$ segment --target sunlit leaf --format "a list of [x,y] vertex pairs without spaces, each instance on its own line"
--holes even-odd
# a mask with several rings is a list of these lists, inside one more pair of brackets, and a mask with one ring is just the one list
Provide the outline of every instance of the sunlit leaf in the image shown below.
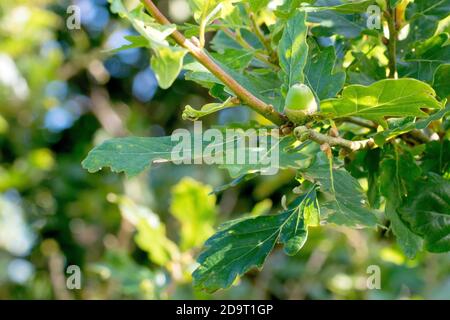
[[183,59],[187,52],[186,50],[182,49],[167,47],[163,47],[155,49],[155,55],[152,56],[151,61],[151,67],[154,72],[159,84],[161,88],[165,89],[169,88],[178,76],[182,68],[183,64]]
[[306,40],[307,33],[306,18],[306,13],[298,11],[288,20],[278,47],[278,52],[280,59],[280,66],[282,70],[281,77],[283,80],[283,90],[285,95],[290,87],[295,84],[304,82],[304,76],[303,71],[306,65],[308,53],[308,46]]
[[170,209],[171,212],[180,223],[181,245],[181,249],[188,249],[202,245],[205,240],[213,233],[213,226],[216,216],[216,196],[211,194],[212,190],[210,186],[205,185],[190,178],[183,178],[172,190],[172,199]]
[[166,237],[165,225],[160,221],[159,217],[148,208],[138,204],[128,197],[122,196],[118,200],[118,204],[122,214],[126,220],[134,225],[137,231],[135,238],[136,243],[140,248],[148,253],[150,260],[159,265],[163,266],[173,259],[176,259],[179,254],[176,244]]
[[398,136],[409,132],[415,129],[422,130],[426,128],[434,121],[440,120],[450,113],[450,104],[447,107],[436,112],[432,114],[428,117],[424,119],[418,119],[414,117],[409,117],[397,119],[397,118],[387,120],[388,126],[387,130],[381,131],[375,134],[373,138],[377,144],[381,146],[387,141]]
[[115,53],[126,50],[130,49],[146,47],[150,46],[148,41],[145,37],[141,36],[130,35],[128,36],[123,37],[130,42],[120,47],[109,51],[109,53]]
[[194,121],[199,119],[200,118],[233,106],[233,102],[232,104],[229,98],[225,102],[221,103],[210,103],[203,106],[202,106],[200,110],[197,110],[193,108],[189,105],[186,106],[183,112],[182,117],[184,120],[190,120]]
[[432,109],[442,109],[442,104],[437,101],[435,91],[427,84],[414,79],[385,79],[368,86],[354,85],[349,86],[344,89],[340,98],[326,100],[321,102],[321,110],[324,114],[328,114],[334,118],[338,118],[352,116],[357,116],[372,120],[385,127],[387,126],[385,117],[404,117],[408,116],[423,117],[429,116],[421,109],[425,108]]
[[374,4],[375,0],[363,0],[347,2],[343,2],[338,0],[328,1],[319,0],[316,4],[312,5],[306,5],[302,6],[302,10],[308,12],[332,11],[342,14],[365,13],[367,9],[370,5]]
[[321,100],[329,98],[334,98],[339,91],[340,93],[345,81],[345,72],[339,72],[335,73],[334,70],[336,59],[335,51],[333,47],[328,47],[320,51],[318,48],[314,48],[310,54],[305,70],[306,83],[307,83],[309,87],[313,89],[320,101]]
[[[166,38],[176,30],[175,25],[162,25],[158,23],[150,16],[146,14],[142,5],[138,5],[136,8],[129,12],[125,8],[121,0],[110,0],[111,4],[111,10],[128,19],[136,30],[148,41],[148,45],[154,53],[151,58],[151,67],[155,73],[158,83],[162,89],[166,89],[171,86],[177,77],[181,70],[183,65],[183,59],[187,52],[185,48],[171,46]],[[132,43],[131,46],[134,47],[143,43],[142,39],[131,38]]]
[[254,12],[255,12],[267,6],[270,1],[271,0],[246,0],[247,3],[248,1],[251,11]]

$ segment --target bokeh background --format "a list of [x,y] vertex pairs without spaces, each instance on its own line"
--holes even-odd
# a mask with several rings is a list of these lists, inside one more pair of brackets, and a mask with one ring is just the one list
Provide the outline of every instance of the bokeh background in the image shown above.
[[[201,105],[210,101],[207,92],[181,75],[169,90],[160,90],[149,66],[149,53],[141,49],[133,49],[114,54],[105,51],[124,45],[123,37],[134,33],[128,24],[110,13],[106,0],[55,1],[51,0],[0,1],[0,299],[328,299],[438,299],[450,297],[450,255],[423,253],[414,260],[406,260],[388,230],[364,231],[325,226],[313,230],[305,247],[298,256],[288,257],[278,249],[272,254],[261,272],[250,272],[230,289],[208,294],[193,289],[190,275],[203,242],[220,223],[245,213],[256,214],[279,211],[281,198],[293,188],[295,172],[285,171],[276,176],[257,177],[211,197],[210,192],[231,180],[227,172],[210,166],[179,166],[160,164],[136,178],[129,179],[105,170],[96,174],[88,174],[79,164],[93,146],[108,138],[127,135],[158,136],[170,134],[174,129],[191,125],[180,118],[184,105]],[[186,0],[158,1],[158,6],[174,21],[180,24],[192,20]],[[243,109],[232,109],[207,118],[203,126],[247,121],[256,116]],[[82,289],[70,290],[66,285],[68,265],[78,265],[82,272]],[[81,10],[81,29],[69,30],[66,25],[67,7],[76,4]],[[373,264],[381,268],[381,290],[367,290],[367,268]]]

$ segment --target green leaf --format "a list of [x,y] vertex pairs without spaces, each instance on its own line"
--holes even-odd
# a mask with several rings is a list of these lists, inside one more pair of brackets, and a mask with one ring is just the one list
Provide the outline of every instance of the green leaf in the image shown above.
[[318,153],[315,162],[306,170],[302,172],[303,176],[307,179],[313,182],[318,183],[320,187],[320,191],[326,195],[322,201],[319,198],[321,207],[329,210],[328,222],[341,225],[374,227],[377,223],[377,218],[373,212],[367,207],[368,203],[367,198],[363,190],[357,180],[350,175],[345,169],[334,169],[330,170],[330,164],[324,153]]
[[183,66],[183,59],[187,52],[185,49],[182,49],[170,47],[163,47],[155,49],[155,54],[151,58],[151,67],[154,72],[159,85],[162,89],[166,89],[171,86],[178,76]]
[[124,5],[123,6],[122,0],[108,0],[108,1],[110,4],[110,9],[112,13],[114,13],[118,14],[122,17],[126,17],[126,16],[128,12]]
[[443,64],[438,67],[435,72],[433,82],[433,87],[436,91],[437,95],[442,99],[447,99],[450,95],[450,64]]
[[293,0],[289,1],[285,1],[281,4],[277,6],[275,11],[274,12],[277,17],[284,22],[284,20],[287,20],[293,16],[298,10],[298,9],[303,2],[307,2],[304,0]]
[[[220,139],[216,141],[216,136],[209,137],[200,135],[195,132],[191,133],[185,129],[166,137],[131,137],[110,139],[95,147],[82,162],[82,166],[90,172],[96,172],[105,167],[110,167],[113,172],[124,172],[129,178],[142,172],[154,162],[175,162],[179,164],[205,163],[216,164],[220,167],[228,170],[231,176],[236,177],[247,172],[260,172],[268,174],[274,173],[281,168],[302,168],[307,167],[311,159],[310,154],[316,150],[317,146],[303,145],[298,145],[296,139],[291,136],[287,136],[281,139],[271,135],[270,131],[265,132],[257,131],[232,131],[230,136],[218,130],[214,132]],[[258,141],[258,146],[250,145],[250,139],[254,142]]]
[[259,172],[254,172],[247,174],[243,174],[232,180],[228,183],[219,186],[214,188],[213,193],[217,194],[224,191],[228,189],[236,186],[242,183],[253,179],[259,176]]
[[363,164],[367,171],[367,179],[368,187],[367,194],[369,203],[371,207],[378,207],[380,200],[380,192],[378,186],[378,180],[380,172],[380,168],[381,150],[379,149],[375,149],[371,150],[367,150],[363,156],[364,161]]
[[353,63],[347,69],[347,79],[348,83],[352,84],[356,84],[369,85],[377,81],[382,80],[386,78],[386,72],[385,67],[382,67],[377,59],[373,57],[369,58],[364,53],[360,52],[351,52],[354,59]]
[[401,0],[389,0],[389,3],[391,8],[395,8]]
[[217,53],[222,55],[227,49],[240,50],[247,51],[247,52],[251,51],[246,48],[242,48],[242,46],[232,37],[221,30],[219,30],[214,36],[210,43],[210,46],[212,50]]
[[121,195],[117,201],[119,206],[121,213],[127,221],[131,222],[136,228],[137,232],[135,238],[136,244],[143,250],[147,252],[151,261],[163,267],[168,262],[176,258],[179,254],[176,244],[166,237],[165,225],[161,223],[159,217],[148,208],[137,204],[131,199]]
[[139,5],[130,12],[126,10],[122,3],[122,0],[110,0],[111,4],[111,8],[118,8],[117,11],[112,11],[119,14],[120,16],[128,19],[136,31],[142,36],[149,41],[150,47],[169,46],[166,38],[176,30],[176,25],[162,25],[156,22],[152,17],[145,13],[143,5]]
[[212,57],[218,61],[224,64],[230,68],[236,70],[242,70],[246,69],[254,57],[254,52],[245,50],[230,48],[226,48],[220,53],[216,53],[218,52],[211,53]]
[[433,77],[437,68],[441,65],[446,63],[450,63],[450,48],[449,43],[450,36],[446,33],[441,33],[425,41],[417,43],[411,51],[411,52],[405,55],[405,64],[399,64],[399,76],[404,77],[412,77],[429,83],[433,83]]
[[233,2],[237,2],[241,0],[187,0],[192,10],[194,17],[198,24],[198,34],[201,48],[205,45],[205,34],[207,30],[209,25],[213,24],[214,20],[218,18],[226,19],[225,18],[231,15],[231,18],[227,20],[235,20],[232,18],[239,15],[239,10],[235,10],[235,7],[233,6]]
[[206,249],[197,260],[200,265],[193,273],[194,285],[197,288],[213,292],[221,288],[229,287],[233,282],[237,276],[245,273],[255,267],[261,268],[278,239],[283,219],[279,216],[260,216],[239,221],[226,228],[219,231],[205,243]]
[[[308,5],[301,6],[301,10],[308,12],[332,11],[342,14],[346,14],[365,13],[370,5],[375,3],[375,0],[361,0],[359,1],[354,1],[347,3],[343,3],[340,1],[318,1],[314,6]],[[329,5],[321,5],[325,3]]]
[[273,205],[272,200],[271,200],[267,198],[263,200],[255,204],[255,205],[249,214],[251,216],[260,216],[269,213]]
[[303,71],[306,65],[308,53],[308,45],[306,41],[307,34],[306,17],[306,13],[298,11],[288,20],[278,47],[278,52],[280,61],[281,73],[281,78],[283,81],[283,92],[285,95],[290,87],[295,84],[304,82],[304,76]]
[[386,79],[375,83],[369,86],[353,85],[349,86],[344,89],[340,98],[324,100],[321,104],[321,112],[334,118],[338,118],[352,116],[357,116],[372,120],[378,123],[384,127],[387,127],[385,117],[404,117],[408,116],[427,117],[428,115],[420,109],[422,108],[435,109],[441,109],[442,105],[435,98],[435,91],[427,84],[414,79]]
[[[326,11],[312,12],[308,14],[308,21],[317,25],[312,28],[313,35],[329,37],[338,34],[350,39],[358,37],[367,27],[367,19],[364,14],[344,14],[331,10],[324,10]],[[315,4],[315,6],[332,7],[344,4],[338,0],[318,0]],[[353,4],[347,3],[344,8],[352,8]]]
[[[146,14],[142,5],[139,5],[130,12],[127,11],[121,0],[110,0],[111,4],[111,10],[128,19],[136,30],[148,41],[147,45],[151,48],[154,54],[151,58],[151,67],[155,73],[159,86],[164,89],[170,87],[177,77],[183,66],[183,59],[187,52],[185,48],[170,46],[166,38],[176,30],[175,25],[162,25],[156,22],[153,18]],[[138,43],[142,43],[141,39]]]
[[386,198],[385,212],[386,216],[391,222],[391,226],[393,233],[396,237],[398,243],[408,258],[414,258],[417,252],[421,248],[422,244],[421,238],[409,230],[408,226],[401,219],[397,211],[401,204],[403,199],[408,193],[406,186],[412,186],[416,180],[420,177],[421,173],[420,168],[416,164],[411,154],[406,153],[401,156],[396,152],[389,152],[381,162],[380,187],[381,194]]
[[340,72],[334,73],[333,71],[336,61],[336,56],[334,47],[327,47],[321,51],[317,46],[310,53],[305,70],[306,84],[313,89],[320,101],[321,100],[329,98],[334,98],[338,92],[340,92],[345,82],[345,72]]
[[270,70],[258,69],[247,72],[247,82],[252,85],[255,89],[258,97],[265,102],[273,106],[277,111],[282,112],[284,105],[284,99],[282,96],[280,88],[282,86],[280,80],[275,73]]
[[277,242],[284,244],[285,252],[294,256],[301,248],[307,239],[307,227],[304,222],[303,215],[304,208],[315,202],[315,192],[312,188],[307,194],[298,198],[288,210],[279,214],[244,218],[228,222],[221,227],[217,233],[207,240],[205,249],[198,258],[199,267],[193,272],[194,286],[198,288],[213,292],[219,289],[228,287],[233,283],[237,276],[241,275],[254,268],[261,268]]
[[409,117],[398,119],[393,118],[387,121],[388,125],[388,129],[380,132],[376,133],[373,138],[376,144],[380,146],[384,145],[389,140],[398,136],[409,132],[415,129],[422,130],[426,128],[434,121],[440,120],[450,113],[450,104],[444,109],[442,109],[432,114],[428,117],[424,119],[417,119],[413,117]]
[[297,140],[292,136],[287,136],[274,140],[270,143],[271,149],[262,156],[257,163],[252,164],[248,161],[245,161],[245,164],[225,164],[221,165],[222,168],[226,168],[229,172],[231,177],[235,178],[248,173],[260,172],[266,168],[267,170],[268,162],[272,162],[271,164],[272,168],[285,169],[289,168],[296,169],[303,169],[308,167],[311,162],[313,156],[317,151],[317,144],[299,144]]
[[126,50],[136,48],[146,47],[150,46],[148,41],[145,37],[138,35],[139,36],[134,35],[130,35],[128,36],[123,37],[130,42],[129,43],[129,44],[122,45],[121,47],[108,51],[108,53],[115,53]]
[[154,161],[158,160],[169,161],[171,158],[171,153],[176,143],[171,141],[171,137],[127,137],[125,138],[118,138],[107,140],[89,152],[87,158],[83,160],[82,165],[87,170],[92,173],[100,170],[104,167],[110,167],[113,172],[124,172],[131,177],[136,175],[144,170]]
[[216,215],[216,196],[211,194],[213,189],[209,186],[205,185],[190,178],[183,178],[172,190],[172,198],[170,211],[175,218],[180,222],[181,244],[181,248],[184,250],[199,246],[213,233],[213,226]]
[[[147,266],[135,262],[135,261],[127,251],[118,249],[113,249],[109,250],[106,250],[102,258],[99,263],[93,263],[89,269],[101,277],[106,274],[119,286],[124,295],[131,297],[141,295],[143,290],[142,285],[145,281],[156,284],[157,274]],[[146,297],[150,297],[147,294],[154,299],[161,297],[160,293],[163,289],[160,285],[154,285],[146,289]]]
[[249,3],[249,6],[251,10],[251,12],[255,12],[260,10],[266,7],[270,1],[271,0],[247,0],[245,1]]
[[[207,20],[211,21],[222,14],[227,14],[231,9],[231,3],[237,0],[187,0],[193,13],[194,17],[197,22],[201,22],[203,20]],[[219,4],[221,7],[218,8]]]
[[442,176],[450,176],[450,140],[441,140],[439,141],[433,141],[427,144],[421,160],[421,166],[424,172],[433,172]]
[[218,5],[220,1],[218,0],[188,0],[188,3],[193,14],[195,20],[198,22],[203,18],[210,12]]
[[413,232],[421,236],[425,239],[425,246],[428,251],[437,253],[450,251],[450,182],[435,174],[430,173],[428,179],[417,184],[408,198],[404,207],[400,208],[398,211],[402,219],[407,222]]
[[200,118],[219,111],[229,107],[236,106],[230,102],[231,98],[228,98],[225,102],[221,103],[210,103],[205,105],[199,110],[197,110],[193,108],[189,105],[185,106],[185,108],[182,115],[183,120],[188,120],[195,121],[199,119]]
[[[280,83],[273,72],[268,72],[267,74],[246,72],[244,74],[242,70],[236,70],[232,68],[232,64],[228,61],[221,62],[213,59],[228,74],[255,96],[265,102],[274,106],[279,112],[282,108],[282,100],[279,94]],[[199,63],[194,63],[186,65],[185,68],[190,71],[186,74],[186,79],[194,81],[209,89],[215,84],[223,85],[223,83]],[[230,89],[226,88],[226,90],[230,95],[234,95]]]
[[422,41],[434,35],[440,20],[441,20],[448,16],[450,9],[450,4],[448,0],[414,0],[414,2],[410,2],[407,8],[407,12],[406,16],[407,20],[410,24],[410,30],[407,41],[408,42]]
[[160,223],[159,219],[150,222],[146,220],[141,220],[136,227],[137,233],[135,237],[135,242],[143,251],[147,252],[150,260],[155,263],[161,266],[165,266],[170,261],[176,258],[179,253],[177,245],[167,238],[164,224]]
[[211,89],[215,85],[219,85],[223,86],[222,82],[218,79],[211,73],[202,65],[198,62],[191,62],[184,65],[184,70],[186,70],[185,77],[186,80],[193,81],[206,88]]

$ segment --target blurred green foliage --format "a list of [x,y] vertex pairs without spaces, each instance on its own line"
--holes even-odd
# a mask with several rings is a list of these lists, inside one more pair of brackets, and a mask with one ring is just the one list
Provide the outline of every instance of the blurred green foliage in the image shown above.
[[[211,295],[192,289],[191,276],[201,245],[219,224],[240,213],[262,214],[272,208],[281,209],[281,197],[294,187],[295,172],[287,170],[278,176],[257,177],[217,195],[210,195],[213,189],[232,180],[226,172],[210,166],[190,166],[158,165],[148,173],[129,179],[107,172],[88,174],[79,164],[94,144],[111,137],[124,135],[161,136],[177,128],[190,126],[181,119],[182,106],[210,103],[206,90],[180,77],[168,91],[157,88],[156,79],[149,69],[149,54],[140,48],[109,55],[105,50],[121,46],[123,35],[134,35],[131,27],[110,13],[105,0],[78,0],[73,3],[81,8],[81,30],[69,30],[66,25],[68,1],[38,0],[21,0],[0,2],[0,299],[113,299],[120,298],[155,299],[215,299],[219,298],[248,299],[349,299],[450,298],[450,255],[423,253],[411,261],[402,254],[390,232],[380,230],[376,233],[345,228],[313,228],[308,242],[298,256],[288,257],[279,248],[270,256],[262,273],[250,272],[229,289]],[[185,1],[159,1],[160,7],[179,22],[190,18]],[[67,290],[66,267],[70,265],[79,265],[82,271],[82,289]],[[251,117],[247,111],[240,108],[205,119],[218,124]],[[382,290],[368,290],[366,284],[369,265],[378,265],[382,271]]]

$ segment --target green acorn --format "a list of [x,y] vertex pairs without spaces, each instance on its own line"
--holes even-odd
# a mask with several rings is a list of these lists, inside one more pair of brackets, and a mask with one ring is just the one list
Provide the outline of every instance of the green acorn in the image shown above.
[[307,85],[303,84],[294,84],[289,90],[286,97],[284,111],[289,120],[296,124],[301,122],[309,115],[316,113],[318,110],[318,106],[316,100],[312,91]]

